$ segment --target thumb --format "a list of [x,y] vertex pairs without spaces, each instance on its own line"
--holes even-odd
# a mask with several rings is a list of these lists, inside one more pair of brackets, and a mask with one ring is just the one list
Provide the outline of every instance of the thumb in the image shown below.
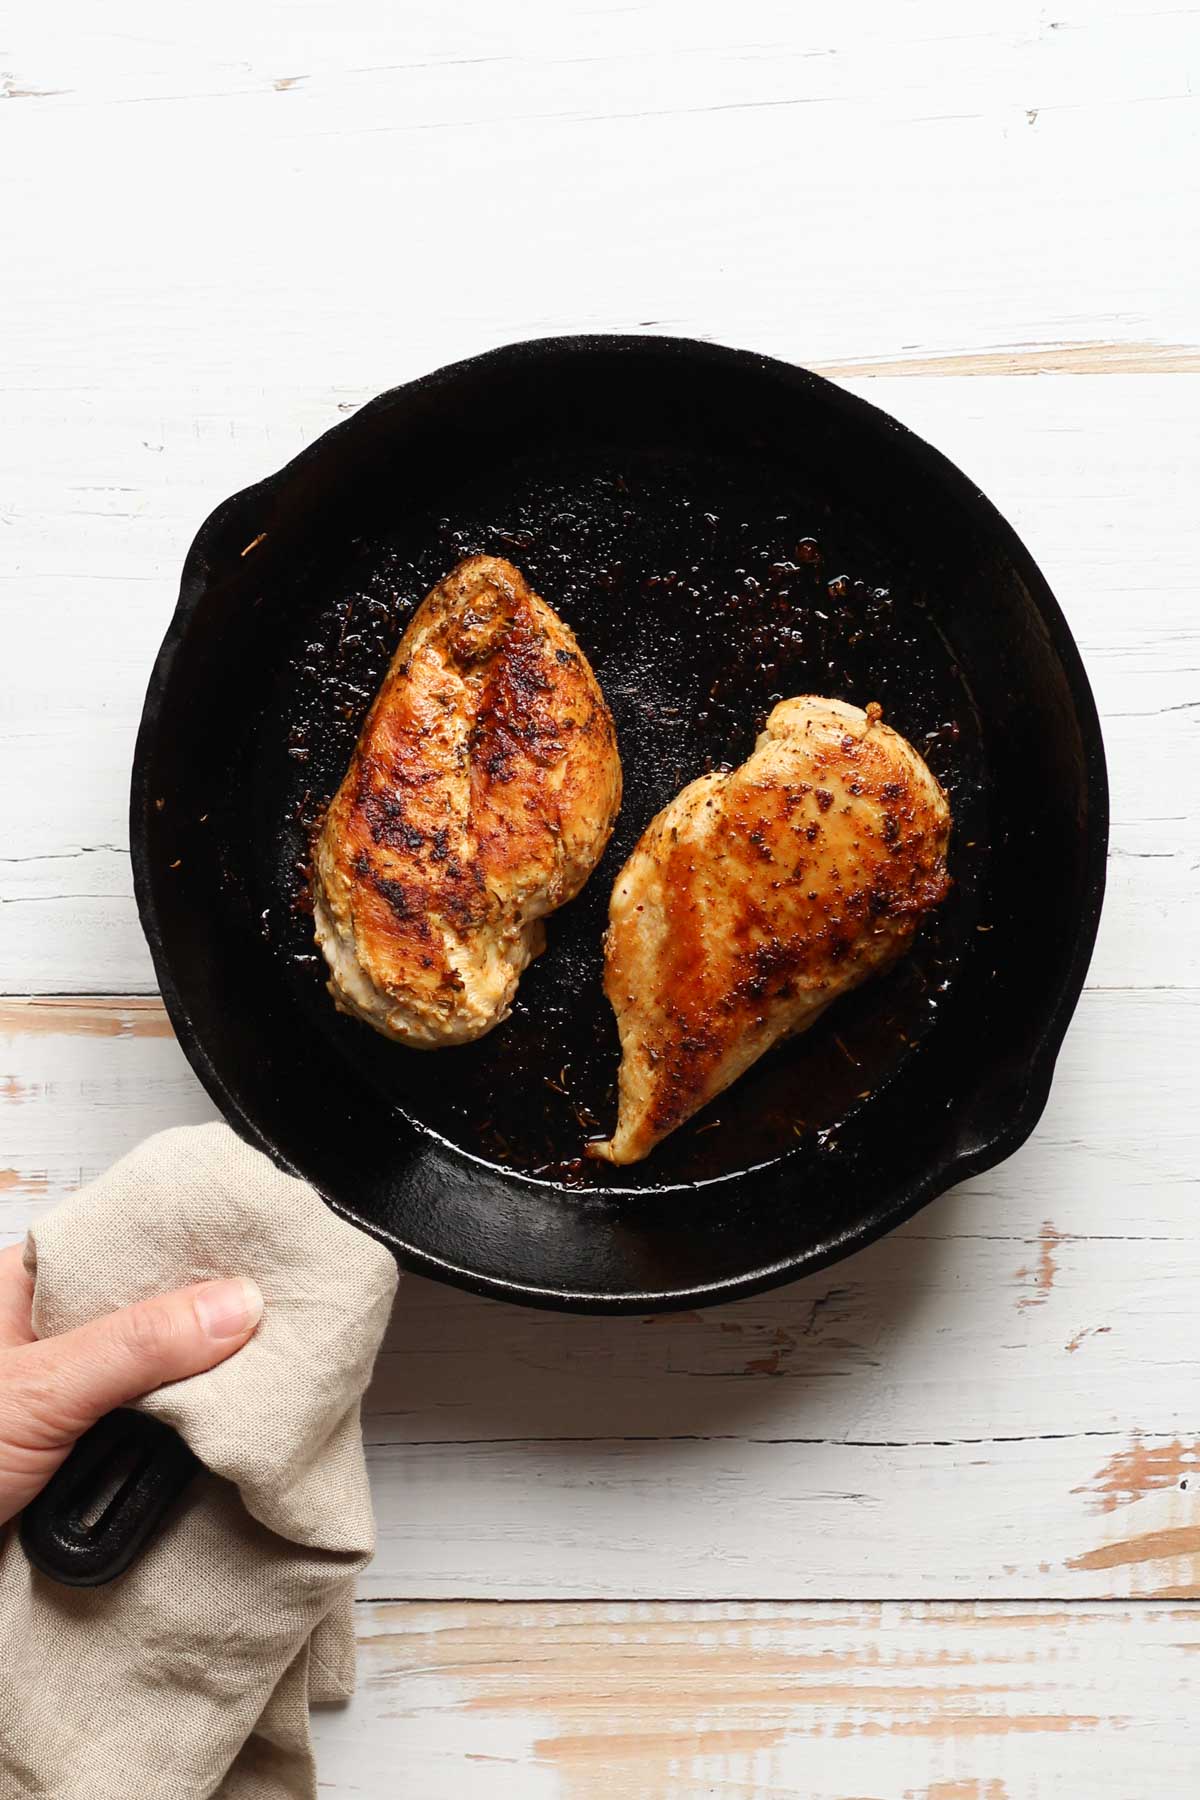
[[29,1426],[37,1425],[60,1444],[68,1444],[104,1414],[162,1385],[211,1369],[239,1349],[254,1332],[263,1311],[263,1296],[254,1281],[239,1278],[206,1282],[140,1302],[62,1334],[30,1344],[19,1351]]

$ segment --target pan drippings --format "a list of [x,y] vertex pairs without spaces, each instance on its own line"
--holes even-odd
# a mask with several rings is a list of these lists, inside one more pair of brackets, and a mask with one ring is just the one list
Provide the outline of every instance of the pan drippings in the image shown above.
[[[821,1156],[846,1118],[912,1054],[946,1002],[977,923],[988,850],[980,727],[965,681],[937,625],[936,552],[918,570],[848,497],[798,486],[777,469],[644,456],[611,465],[598,458],[568,465],[553,456],[505,467],[494,481],[442,497],[439,511],[401,516],[385,533],[357,539],[334,574],[325,567],[293,598],[294,644],[250,745],[269,853],[253,876],[264,932],[318,1029],[332,1033],[362,1079],[416,1123],[473,1156],[559,1186],[612,1189],[611,1172],[582,1159],[583,1142],[611,1128],[619,1046],[601,987],[602,941],[612,880],[649,818],[696,774],[742,762],[772,705],[798,692],[882,704],[885,718],[921,751],[949,793],[955,824],[949,859],[956,889],[895,971],[839,1002],[811,1032],[774,1052],[643,1163],[621,1171],[621,1187],[660,1188],[716,1179],[782,1157]],[[509,557],[573,628],[594,666],[616,721],[625,778],[625,801],[611,847],[579,899],[549,920],[547,952],[524,976],[511,1017],[478,1043],[424,1054],[392,1046],[332,1010],[305,903],[310,832],[343,775],[364,716],[411,612],[436,580],[473,552]]]

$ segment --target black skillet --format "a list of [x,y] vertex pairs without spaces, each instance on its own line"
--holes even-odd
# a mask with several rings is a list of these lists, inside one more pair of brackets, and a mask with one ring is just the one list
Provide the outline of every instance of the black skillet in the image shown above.
[[[812,374],[760,356],[680,339],[600,337],[535,341],[484,354],[380,396],[272,476],[221,505],[200,530],[184,566],[180,600],[151,677],[134,763],[130,836],[138,902],[168,1012],[193,1067],[233,1127],[421,1272],[485,1294],[563,1310],[643,1313],[728,1300],[816,1270],[876,1239],[951,1185],[1006,1158],[1034,1128],[1089,960],[1102,901],[1107,837],[1106,771],[1097,714],[1077,650],[1052,594],[1019,539],[976,487],[941,455],[877,409]],[[403,1051],[333,1011],[312,941],[306,890],[308,834],[342,775],[366,708],[409,615],[429,587],[466,553],[505,554],[574,628],[604,688],[618,726],[626,795],[615,839],[581,899],[550,921],[548,952],[524,977],[512,1018],[479,1044],[433,1054]],[[886,718],[922,749],[952,798],[954,892],[898,969],[839,1003],[810,1033],[771,1055],[643,1163],[620,1171],[582,1159],[583,1142],[612,1126],[617,1036],[600,988],[601,938],[612,877],[652,813],[701,770],[742,760],[774,699],[805,691],[882,704]],[[40,1565],[71,1581],[107,1579],[128,1562],[187,1474],[144,1445],[128,1415],[115,1426],[134,1472],[95,1528],[80,1524],[87,1448],[27,1524],[26,1541]]]

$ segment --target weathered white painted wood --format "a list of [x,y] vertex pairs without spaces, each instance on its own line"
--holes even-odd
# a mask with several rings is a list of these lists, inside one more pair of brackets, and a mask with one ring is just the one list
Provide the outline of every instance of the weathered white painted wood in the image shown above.
[[[372,1450],[370,1471],[379,1514],[378,1551],[360,1586],[368,1596],[525,1598],[655,1596],[690,1599],[725,1594],[792,1599],[895,1597],[1200,1597],[1200,1536],[1195,1491],[1200,1442],[1126,1431],[1106,1436],[912,1443],[887,1439],[791,1440],[792,1422],[781,1438],[599,1439],[437,1446],[406,1444]],[[1109,1513],[1107,1487],[1141,1458],[1167,1478]],[[1045,1359],[1033,1379],[1047,1379]]]
[[[367,1592],[424,1595],[827,1595],[1122,1594],[1200,1587],[1200,1523],[1193,1490],[1200,1475],[1200,1386],[1190,1281],[1199,1127],[1187,1102],[1200,1022],[1195,997],[1098,990],[1086,996],[1043,1128],[1009,1164],[946,1197],[888,1241],[803,1285],[716,1311],[650,1320],[588,1320],[533,1313],[406,1281],[380,1361],[365,1420],[382,1533]],[[15,1236],[40,1210],[152,1129],[210,1113],[154,1003],[7,1002],[0,1016],[0,1236]],[[1160,1056],[1163,1016],[1174,1031],[1173,1077]],[[1163,1536],[1111,1561],[1107,1544]]]
[[49,1204],[98,1173],[150,1132],[172,1124],[198,1122],[217,1116],[173,1038],[159,1002],[133,1001],[117,1003],[56,1004],[0,1001],[0,1222],[6,1242]]
[[[0,206],[7,250],[0,310],[0,992],[151,992],[125,866],[125,784],[140,695],[190,537],[207,511],[382,387],[487,345],[554,331],[656,329],[712,337],[829,368],[947,450],[1009,514],[1046,570],[1080,639],[1105,717],[1115,798],[1110,900],[1091,982],[1042,1131],[1006,1168],[947,1197],[889,1242],[804,1287],[694,1319],[612,1322],[530,1316],[408,1281],[367,1414],[382,1535],[375,1594],[1200,1594],[1193,1318],[1196,1015],[1197,713],[1195,371],[1200,363],[1196,14],[1086,1],[962,8],[941,0],[799,9],[782,1],[494,5],[222,0],[170,20],[145,0],[46,8],[17,0],[0,48]],[[366,1681],[353,1710],[318,1721],[323,1793],[444,1796],[797,1796],[809,1800],[1054,1800],[1191,1793],[1200,1754],[1187,1688],[1197,1608],[871,1607],[780,1608],[363,1607]],[[0,1239],[155,1126],[212,1114],[154,1008],[125,1002],[56,1020],[0,1017]]]
[[1200,1611],[1176,1606],[1085,1608],[986,1606],[733,1606],[361,1606],[360,1691],[347,1710],[322,1714],[315,1723],[324,1790],[384,1800],[400,1788],[426,1800],[609,1800],[692,1800],[707,1794],[732,1800],[1076,1800],[1193,1793],[1200,1746],[1194,1701],[1194,1661],[1200,1646]]
[[[240,391],[224,394],[225,415],[209,415],[212,398],[173,392],[151,428],[128,394],[81,420],[55,402],[50,429],[38,429],[39,396],[13,396],[39,449],[32,463],[22,429],[1,440],[4,547],[12,550],[4,604],[6,690],[0,698],[0,788],[6,799],[0,846],[0,992],[152,992],[153,976],[133,907],[125,850],[128,769],[146,675],[169,614],[185,545],[207,510],[231,488],[267,472],[337,415],[331,393],[291,392],[277,402]],[[1189,904],[1200,851],[1200,737],[1195,700],[1200,634],[1194,616],[1195,567],[1200,566],[1200,525],[1191,497],[1200,485],[1192,382],[1178,377],[1054,377],[960,382],[927,377],[862,380],[853,384],[948,450],[1008,512],[1039,558],[1079,637],[1104,715],[1113,789],[1113,856],[1105,928],[1091,980],[1105,986],[1200,986],[1200,914]]]
[[[1199,1124],[1191,1101],[1194,1069],[1200,1050],[1200,1007],[1195,996],[1094,989],[1085,995],[1061,1056],[1049,1107],[1032,1141],[1006,1165],[957,1189],[943,1233],[983,1239],[1037,1239],[1046,1223],[1069,1236],[1174,1243],[1178,1255],[1192,1241]],[[172,1037],[158,1001],[0,1001],[0,1170],[7,1171],[7,1194],[0,1194],[0,1234],[20,1232],[30,1199],[58,1200],[153,1130],[215,1116]],[[936,1213],[927,1211],[906,1230],[912,1236],[930,1235]],[[1163,1040],[1169,1030],[1172,1055],[1163,1057]],[[1163,1274],[1178,1276],[1175,1262]]]
[[50,385],[91,384],[98,367],[141,385],[175,369],[212,380],[239,369],[257,380],[313,376],[315,343],[328,378],[375,383],[384,344],[418,368],[438,362],[448,342],[464,348],[553,328],[628,327],[650,320],[828,358],[1090,338],[1196,343],[1192,298],[1173,276],[1197,247],[1195,131],[1189,85],[1196,49],[1191,15],[1081,0],[1054,11],[1034,0],[963,11],[949,0],[797,8],[786,0],[747,0],[734,11],[711,0],[602,8],[535,0],[518,14],[466,0],[392,8],[380,0],[349,0],[334,19],[317,3],[218,1],[168,35],[149,0],[119,0],[101,17],[76,2],[51,11],[20,3],[4,48],[10,154],[5,226],[22,251],[10,318]]

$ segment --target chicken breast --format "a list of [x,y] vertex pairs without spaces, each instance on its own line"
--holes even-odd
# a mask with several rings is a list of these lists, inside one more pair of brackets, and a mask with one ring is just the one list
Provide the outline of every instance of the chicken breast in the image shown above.
[[621,800],[621,770],[612,720],[593,672],[570,631],[508,561],[480,555],[466,560],[432,590],[412,618],[366,720],[351,763],[313,844],[315,935],[329,965],[334,1002],[390,1038],[422,1049],[464,1043],[482,1036],[508,1015],[522,971],[545,946],[544,917],[579,892],[607,845]]
[[606,943],[605,990],[617,1016],[622,1050],[617,1127],[610,1141],[589,1144],[589,1153],[617,1164],[633,1163],[730,1085],[779,1040],[809,1028],[833,1001],[903,955],[922,918],[949,890],[945,862],[951,818],[944,792],[912,745],[884,724],[877,704],[865,711],[835,700],[800,696],[775,706],[750,758],[734,772],[711,774],[690,783],[649,825],[614,884]]

